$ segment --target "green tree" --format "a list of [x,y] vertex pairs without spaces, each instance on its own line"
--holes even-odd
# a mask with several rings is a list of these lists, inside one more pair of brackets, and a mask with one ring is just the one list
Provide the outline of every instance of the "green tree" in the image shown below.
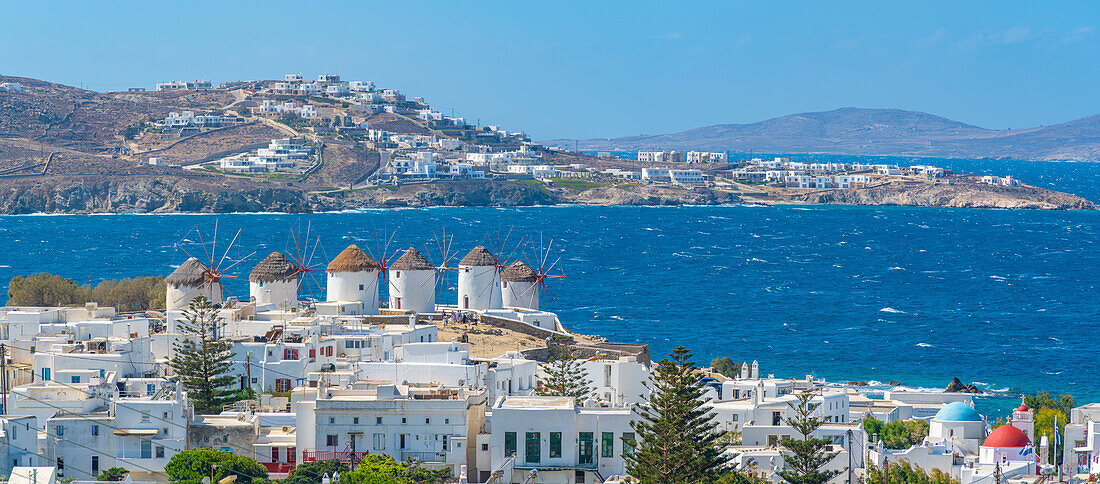
[[768,480],[755,473],[749,472],[732,471],[731,470],[720,476],[715,482],[718,484],[768,484]]
[[1074,397],[1068,394],[1060,394],[1056,399],[1046,392],[1040,392],[1034,395],[1025,395],[1023,403],[1034,412],[1034,433],[1030,437],[1033,443],[1039,444],[1042,436],[1047,436],[1048,440],[1055,447],[1051,453],[1059,466],[1062,462],[1063,448],[1064,442],[1055,441],[1055,426],[1057,422],[1057,431],[1059,436],[1065,436],[1065,426],[1068,422],[1071,411],[1076,405]]
[[1054,446],[1052,453],[1057,465],[1062,463],[1063,443],[1055,440],[1055,427],[1057,424],[1058,429],[1057,431],[1059,436],[1065,436],[1065,426],[1069,417],[1057,409],[1051,408],[1043,408],[1034,412],[1034,436],[1029,436],[1036,447],[1041,441],[1041,437],[1046,436],[1050,445]]
[[184,337],[173,344],[174,354],[169,361],[170,367],[179,377],[190,398],[193,402],[197,413],[202,414],[220,413],[223,405],[234,392],[226,388],[235,381],[228,373],[232,365],[232,343],[221,337],[223,324],[217,314],[217,310],[208,298],[200,296],[191,300],[187,309],[183,311],[183,317],[177,324]]
[[410,484],[440,484],[450,481],[451,473],[449,469],[437,469],[435,470],[425,467],[419,462],[414,462],[405,463],[405,476]]
[[237,476],[236,483],[249,484],[255,482],[265,482],[268,477],[268,470],[254,459],[229,452],[215,450],[210,448],[199,448],[182,451],[174,455],[164,469],[170,481],[179,483],[194,484],[201,482],[204,477],[212,477],[212,482],[216,482],[221,479],[233,475]]
[[803,438],[799,439],[787,438],[780,443],[788,450],[784,454],[787,469],[778,472],[781,478],[792,484],[824,484],[841,471],[823,469],[838,453],[827,451],[829,440],[811,437],[813,433],[823,424],[821,418],[812,414],[819,404],[811,403],[816,394],[810,391],[805,391],[798,394],[796,400],[788,403],[794,412],[793,416],[784,420]]
[[9,284],[9,306],[66,306],[79,305],[92,300],[103,306],[115,307],[119,312],[131,312],[164,308],[166,287],[163,277],[155,276],[104,280],[93,287],[89,285],[78,286],[73,280],[49,273],[39,273],[26,276],[14,276]]
[[165,309],[166,285],[164,277],[152,276],[112,280],[104,280],[91,289],[90,299],[104,306],[114,307],[120,312],[134,312],[152,309]]
[[568,396],[577,398],[578,400],[586,398],[593,393],[594,389],[590,386],[587,373],[579,361],[575,360],[570,342],[555,338],[548,343],[548,362],[541,365],[544,374],[537,391],[538,395],[553,396]]
[[449,476],[448,469],[434,470],[429,470],[416,463],[401,463],[386,455],[380,454],[371,454],[364,457],[356,469],[346,474],[341,473],[340,484],[433,484],[445,482]]
[[124,480],[126,475],[130,472],[124,468],[115,466],[105,470],[97,476],[96,481],[109,481],[116,482]]
[[930,473],[917,466],[913,466],[907,461],[889,463],[883,467],[868,465],[864,479],[865,484],[959,484],[959,480],[953,479],[950,475],[934,468]]
[[734,378],[740,373],[741,367],[741,363],[735,362],[729,357],[719,357],[721,358],[716,358],[711,361],[711,367],[714,371],[727,377]]
[[887,424],[872,417],[868,417],[863,420],[863,428],[868,436],[877,435],[878,440],[882,441],[885,447],[891,449],[907,449],[912,446],[921,443],[928,434],[929,426],[928,421],[919,420],[896,421]]
[[702,389],[696,367],[692,362],[690,352],[680,345],[666,358],[659,362],[650,377],[651,396],[646,403],[634,407],[640,419],[630,422],[639,440],[633,453],[625,456],[627,473],[644,484],[676,483],[689,484],[714,482],[727,471],[720,442],[722,437],[711,415],[701,402]]
[[288,474],[287,478],[282,480],[282,484],[320,484],[322,476],[326,474],[331,475],[338,472],[341,476],[351,471],[349,467],[341,461],[334,459],[329,460],[305,462],[298,465],[292,470]]
[[1043,409],[1054,409],[1068,415],[1076,405],[1074,397],[1068,394],[1060,394],[1056,400],[1048,392],[1040,392],[1034,395],[1025,395],[1024,400],[1024,404],[1028,407],[1034,410]]
[[73,280],[48,273],[37,273],[27,276],[14,276],[9,283],[7,306],[68,306],[82,304],[88,300],[87,290],[76,284]]

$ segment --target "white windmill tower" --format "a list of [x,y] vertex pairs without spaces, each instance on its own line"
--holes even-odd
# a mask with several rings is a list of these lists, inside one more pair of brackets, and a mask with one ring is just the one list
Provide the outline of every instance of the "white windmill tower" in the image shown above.
[[406,310],[418,313],[427,313],[435,311],[436,274],[437,268],[414,247],[410,247],[392,264],[388,267],[389,291],[389,305],[390,309]]
[[166,310],[170,311],[186,309],[191,301],[197,297],[204,296],[214,304],[218,304],[223,301],[220,281],[210,277],[210,272],[206,266],[196,258],[191,257],[165,278],[166,286]]
[[352,243],[327,265],[327,301],[358,301],[361,305],[358,314],[367,315],[378,315],[379,301],[379,291],[378,287],[380,264],[368,255],[356,245]]
[[502,297],[500,279],[500,275],[498,271],[499,261],[484,246],[478,245],[467,254],[458,264],[458,308],[475,310],[498,309],[502,308]]
[[280,252],[273,252],[255,266],[249,277],[249,285],[250,295],[254,300],[257,306],[267,304],[273,304],[280,309],[287,310],[298,307],[299,268],[296,264]]
[[504,270],[500,275],[503,307],[538,309],[539,305],[539,279],[535,271],[521,261],[516,260]]

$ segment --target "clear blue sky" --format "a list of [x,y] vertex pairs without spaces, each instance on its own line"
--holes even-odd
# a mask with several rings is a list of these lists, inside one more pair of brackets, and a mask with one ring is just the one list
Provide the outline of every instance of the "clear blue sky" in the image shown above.
[[285,72],[337,73],[348,79],[366,79],[428,100],[436,108],[531,134],[536,139],[616,136],[670,132],[711,124],[753,122],[780,115],[842,107],[893,107],[925,111],[989,128],[1021,127],[1060,122],[1100,113],[1100,2],[673,2],[394,2],[386,5],[339,1],[299,2],[54,2],[20,1],[5,5],[0,21],[0,72],[104,90],[146,86],[164,80],[205,78],[214,81],[281,77]]

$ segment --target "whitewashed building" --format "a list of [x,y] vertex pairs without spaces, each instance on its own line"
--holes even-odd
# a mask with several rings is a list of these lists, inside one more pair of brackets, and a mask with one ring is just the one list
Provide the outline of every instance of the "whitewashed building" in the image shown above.
[[540,482],[576,483],[599,482],[600,477],[625,474],[625,461],[622,455],[632,453],[635,434],[629,422],[637,416],[627,407],[611,406],[581,405],[570,397],[529,396],[500,398],[486,414],[488,434],[478,435],[477,469],[478,473],[476,482],[488,482],[492,475],[499,474],[503,482],[523,482],[537,477]]

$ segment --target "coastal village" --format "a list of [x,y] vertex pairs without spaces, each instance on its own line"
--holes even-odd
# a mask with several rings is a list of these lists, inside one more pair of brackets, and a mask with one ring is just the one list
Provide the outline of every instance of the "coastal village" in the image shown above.
[[[657,359],[646,345],[616,343],[568,331],[568,322],[541,308],[546,286],[559,276],[545,260],[511,259],[480,245],[451,258],[412,248],[373,255],[351,244],[331,260],[315,264],[306,247],[298,253],[271,252],[249,269],[191,257],[173,269],[166,279],[165,310],[125,313],[93,303],[66,307],[0,307],[0,353],[3,361],[0,473],[12,482],[44,483],[94,481],[109,468],[124,468],[129,482],[166,482],[165,469],[175,454],[207,447],[254,459],[277,479],[306,463],[335,460],[352,467],[375,454],[445,472],[451,483],[628,483],[626,459],[635,449],[640,408],[648,403]],[[834,483],[865,481],[869,469],[901,462],[947,475],[961,483],[1046,483],[1056,476],[1083,481],[1100,472],[1100,404],[1074,407],[1059,443],[1035,438],[1036,411],[1022,403],[1006,421],[975,411],[973,392],[877,391],[812,377],[778,378],[753,360],[725,375],[712,368],[698,369],[699,401],[719,430],[733,438],[724,443],[721,459],[740,472],[775,483],[789,466],[786,439],[801,437],[793,426],[800,396],[808,395],[813,406],[806,407],[819,422],[811,437],[827,440]],[[232,355],[219,378],[239,397],[215,409],[199,409],[186,380],[173,370],[203,311]],[[586,390],[579,396],[547,392],[554,347],[569,346],[569,363],[583,370]],[[870,422],[927,424],[927,434],[901,447],[868,430]],[[248,294],[228,295],[222,281],[237,275],[248,279]],[[778,160],[760,163],[768,169],[800,169]]]
[[[321,165],[320,149],[328,142],[351,141],[380,156],[380,168],[351,186],[415,184],[473,179],[530,180],[550,185],[605,184],[639,183],[736,190],[759,184],[785,188],[821,190],[854,188],[908,178],[920,178],[951,184],[950,172],[940,167],[924,165],[817,163],[793,162],[786,158],[741,160],[731,164],[728,153],[699,151],[641,151],[632,156],[599,151],[589,163],[573,163],[561,159],[562,149],[541,147],[522,132],[507,131],[496,125],[471,125],[466,118],[443,113],[431,107],[421,96],[410,99],[395,89],[377,89],[372,81],[344,80],[337,74],[321,74],[314,81],[299,74],[286,74],[282,80],[235,82],[214,87],[208,80],[162,82],[156,85],[156,91],[204,91],[219,89],[233,92],[238,100],[216,111],[196,115],[194,111],[170,112],[165,118],[138,126],[134,154],[166,142],[172,142],[213,130],[260,121],[286,130],[292,137],[271,140],[269,146],[190,164],[185,168],[264,176],[280,172],[304,177]],[[980,183],[1019,187],[1019,182],[1009,177],[985,176]],[[172,163],[155,155],[145,161],[155,164]],[[633,168],[613,166],[629,162]]]
[[1004,208],[1093,209],[1093,203],[1080,197],[1030,185],[1005,174],[965,175],[912,157],[850,162],[793,160],[786,157],[759,157],[704,150],[583,151],[534,141],[525,133],[430,105],[425,98],[378,86],[370,80],[348,80],[337,74],[304,75],[294,72],[275,79],[214,83],[208,80],[159,82],[150,90],[142,87],[99,93],[27,78],[0,76],[0,112],[6,137],[0,139],[0,194],[0,213],[171,212],[329,211],[367,208],[488,205],[511,206],[563,204],[622,205],[816,204],[823,203]]

